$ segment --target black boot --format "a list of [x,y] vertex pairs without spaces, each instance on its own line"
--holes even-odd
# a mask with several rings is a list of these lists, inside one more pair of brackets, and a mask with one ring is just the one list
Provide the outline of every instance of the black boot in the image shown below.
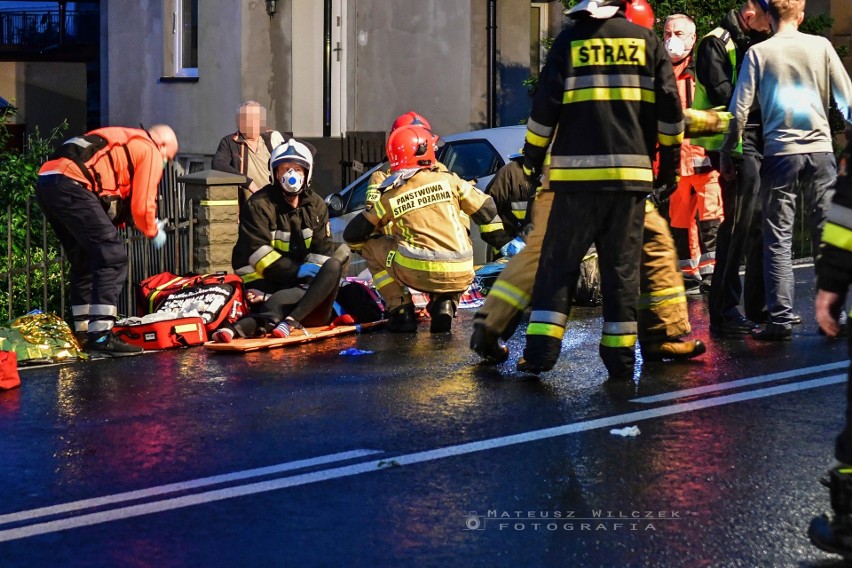
[[832,469],[829,473],[829,485],[833,515],[822,515],[813,519],[808,529],[808,536],[812,544],[824,551],[842,556],[848,560],[852,560],[852,466],[842,465]]
[[454,295],[448,295],[440,294],[434,296],[427,306],[427,310],[431,318],[430,333],[437,333],[448,332],[451,330],[452,320],[455,315],[456,307],[454,299]]
[[88,333],[85,331],[74,331],[74,337],[78,343],[80,351],[86,351],[88,342]]
[[98,334],[88,333],[87,351],[91,356],[113,357],[119,357],[136,355],[140,354],[144,351],[141,347],[129,344],[118,338],[111,331],[106,333]]
[[473,331],[470,341],[470,348],[476,352],[485,362],[503,363],[508,359],[509,353],[508,348],[498,335],[489,331],[483,323],[474,322]]
[[405,303],[385,313],[385,317],[388,321],[387,325],[387,329],[392,332],[405,333],[412,333],[417,331],[417,322],[414,305],[413,303]]

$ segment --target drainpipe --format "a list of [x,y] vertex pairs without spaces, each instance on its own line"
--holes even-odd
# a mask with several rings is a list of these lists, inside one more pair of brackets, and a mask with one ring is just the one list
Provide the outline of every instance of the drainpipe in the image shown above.
[[331,51],[332,28],[332,0],[325,0],[324,5],[324,31],[323,54],[323,137],[330,137],[331,133],[331,63],[332,49]]
[[486,35],[487,39],[486,54],[487,59],[486,64],[487,78],[486,76],[487,88],[487,125],[489,128],[497,126],[497,106],[496,102],[497,90],[497,81],[496,64],[497,60],[496,45],[496,0],[487,0],[487,18]]

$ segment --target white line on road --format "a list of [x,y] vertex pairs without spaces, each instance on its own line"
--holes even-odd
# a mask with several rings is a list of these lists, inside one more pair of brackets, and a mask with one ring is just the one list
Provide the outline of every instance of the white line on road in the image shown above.
[[846,374],[841,374],[822,378],[749,391],[585,421],[561,426],[408,454],[391,458],[301,474],[288,477],[172,498],[154,502],[56,520],[0,531],[0,542],[22,539],[28,537],[171,510],[238,497],[316,483],[385,469],[389,465],[401,466],[431,461],[562,436],[575,433],[667,416],[846,382]]
[[347,460],[383,453],[378,450],[360,449],[270,466],[164,485],[138,490],[71,502],[59,505],[40,508],[0,516],[0,525],[106,505],[140,499],[230,482],[248,479]]
[[669,392],[657,395],[633,399],[630,402],[647,404],[726,390],[784,379],[800,377],[849,367],[850,360],[775,373],[750,378]]

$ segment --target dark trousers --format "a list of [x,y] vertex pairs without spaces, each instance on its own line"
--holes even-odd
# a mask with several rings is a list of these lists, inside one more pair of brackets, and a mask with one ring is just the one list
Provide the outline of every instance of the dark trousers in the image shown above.
[[639,292],[639,271],[642,248],[645,194],[634,192],[601,192],[592,194],[572,193],[556,193],[553,200],[533,290],[532,307],[524,359],[547,371],[557,362],[573,294],[577,285],[582,259],[593,242],[599,254],[604,324],[600,352],[605,365],[612,375],[632,374],[635,352],[637,308]]
[[[845,464],[852,464],[852,363],[850,363],[847,378],[846,411],[844,428],[840,434],[836,437],[835,452],[835,458],[839,461]],[[852,357],[852,334],[847,331],[848,352]]]
[[[278,290],[272,293],[270,297],[257,307],[255,313],[242,318],[233,325],[240,337],[252,337],[260,333],[268,333],[275,325],[289,316],[306,327],[327,325],[333,320],[334,306],[344,264],[336,258],[329,258],[323,264],[316,276],[307,287],[295,287]],[[248,287],[267,290],[271,284],[267,281],[257,281],[249,284]]]
[[[736,161],[738,174],[733,182],[720,179],[724,212],[724,219],[718,229],[716,245],[716,262],[708,299],[708,307],[711,324],[717,324],[740,315],[739,306],[742,297],[746,318],[762,321],[765,302],[763,279],[761,213],[759,197],[761,157],[749,154]],[[744,258],[746,262],[745,283],[741,281],[739,274],[740,266]]]
[[76,330],[101,333],[110,330],[117,315],[118,299],[127,277],[128,260],[123,242],[96,195],[75,181],[62,175],[39,176],[35,193],[37,201],[59,240],[71,265],[70,276],[71,289],[70,295]]

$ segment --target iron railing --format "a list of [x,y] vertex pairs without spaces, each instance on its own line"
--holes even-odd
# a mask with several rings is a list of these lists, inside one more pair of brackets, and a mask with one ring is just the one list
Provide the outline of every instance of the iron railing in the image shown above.
[[[46,220],[31,197],[27,201],[25,219],[32,220],[27,224],[24,244],[18,243],[14,251],[11,221],[6,228],[5,262],[0,267],[0,281],[4,286],[4,300],[0,306],[0,321],[10,320],[35,309],[68,315],[67,310],[69,294],[68,263]],[[144,236],[134,229],[122,229],[120,233],[125,242],[129,260],[128,276],[119,301],[119,314],[132,315],[136,314],[135,284],[151,275],[166,271],[183,275],[194,271],[193,246],[193,230],[196,220],[193,214],[193,204],[185,200],[184,185],[176,180],[184,170],[173,162],[167,169],[159,186],[158,216],[166,221],[167,242],[161,250],[155,250]],[[33,223],[39,223],[41,239],[33,243]],[[7,211],[7,219],[13,219],[11,207]]]
[[99,41],[99,15],[97,10],[69,10],[64,13],[54,10],[31,10],[26,11],[0,11],[0,47],[12,47],[43,48],[53,46],[82,45],[97,45]]

